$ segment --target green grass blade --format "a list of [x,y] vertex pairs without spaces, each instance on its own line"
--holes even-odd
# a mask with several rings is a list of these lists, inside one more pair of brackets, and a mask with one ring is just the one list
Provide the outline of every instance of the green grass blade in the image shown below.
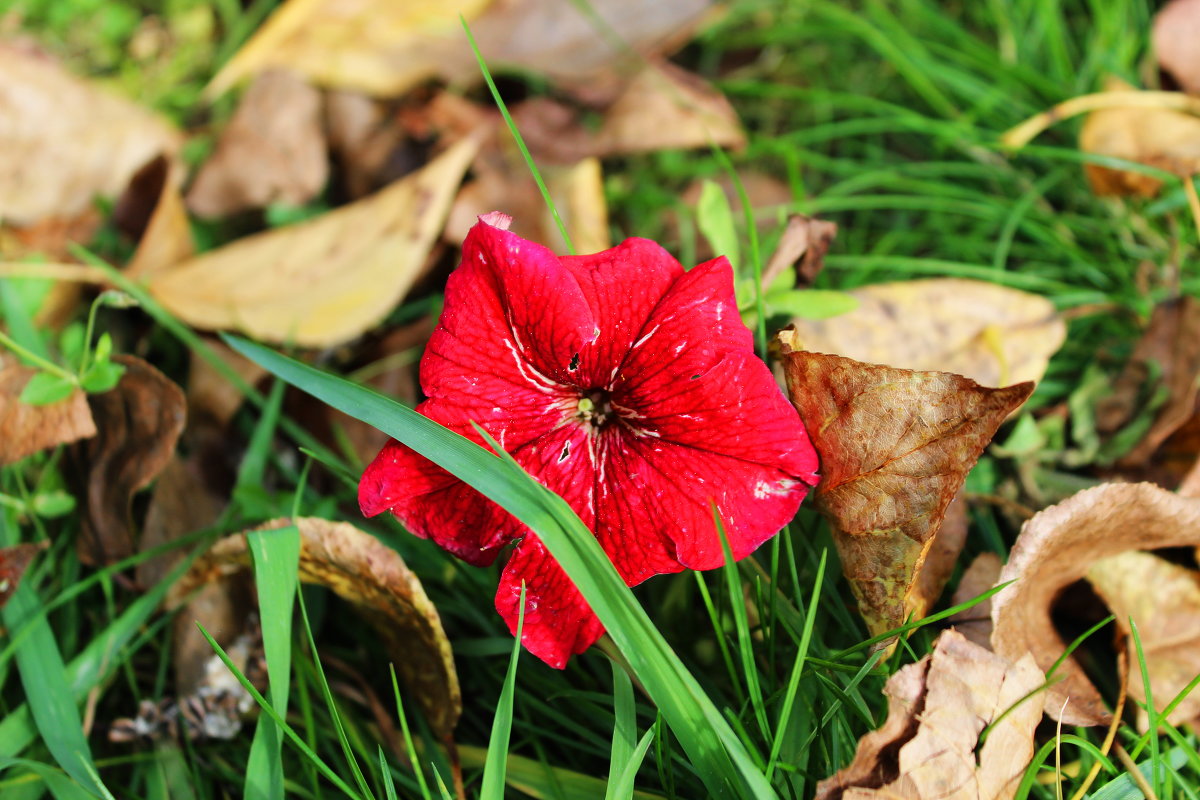
[[632,755],[636,745],[636,711],[631,680],[623,668],[615,660],[612,664],[614,704],[614,726],[610,760],[609,781],[604,800],[616,800],[615,788],[619,774]]
[[231,347],[275,374],[338,409],[372,425],[430,459],[493,500],[536,532],[595,612],[662,713],[698,773],[715,796],[773,799],[776,795],[726,720],[659,633],[594,537],[565,501],[539,484],[511,460],[505,460],[410,409],[375,392],[278,354],[269,348],[233,336],[224,337]]
[[398,797],[394,781],[385,754],[381,745],[378,748],[378,756],[381,773],[381,780],[384,786],[386,800],[398,800]]
[[511,732],[516,676],[520,652],[526,601],[526,587],[522,581],[519,603],[518,624],[508,668],[494,717],[481,783],[480,800],[503,800],[505,789],[505,776]]
[[652,727],[645,732],[621,770],[615,781],[610,782],[606,795],[614,800],[632,800],[634,793],[634,787],[635,779],[654,736],[654,731]]
[[[296,596],[300,547],[300,532],[292,525],[273,530],[248,532],[246,536],[248,545],[253,557],[265,656],[268,667],[269,686],[268,691],[272,705],[281,717],[286,717],[291,669],[291,641],[293,601]],[[282,735],[271,718],[260,715],[249,754],[245,784],[245,796],[250,800],[281,800],[284,796],[284,779],[281,760]],[[283,395],[273,391],[272,398]]]
[[389,669],[398,717],[401,725],[406,751],[408,755],[420,789],[423,800],[432,800],[419,755],[416,750],[404,708],[399,688],[394,664],[389,664]]
[[726,530],[714,502],[712,508],[714,523],[720,539],[725,559],[725,563],[722,569],[725,577],[734,623],[742,669],[745,676],[750,703],[763,740],[769,740],[770,728],[767,718],[765,702],[754,657],[753,644],[745,601],[738,569],[729,544]]

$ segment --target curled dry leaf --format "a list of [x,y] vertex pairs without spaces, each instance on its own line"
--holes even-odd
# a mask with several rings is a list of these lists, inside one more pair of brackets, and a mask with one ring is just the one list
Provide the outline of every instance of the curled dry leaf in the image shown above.
[[[882,728],[861,738],[853,763],[817,786],[816,800],[875,798],[918,800],[953,797],[957,800],[1000,800],[1013,797],[1034,752],[1034,730],[1042,717],[1044,694],[1036,691],[1045,679],[1028,654],[1014,663],[970,642],[952,630],[940,635],[931,655],[898,671],[887,683],[888,717]],[[979,734],[992,725],[986,740],[980,745]]]
[[838,231],[836,223],[800,214],[792,214],[788,219],[787,225],[775,250],[762,273],[762,286],[767,287],[785,270],[794,266],[797,278],[795,285],[799,288],[810,287],[823,268],[825,257]]
[[828,320],[796,320],[793,327],[800,346],[813,351],[833,353],[862,361],[915,370],[935,370],[963,375],[984,385],[995,386],[1042,379],[1049,360],[1065,340],[1066,328],[1050,301],[1039,296],[981,281],[952,278],[883,283],[859,288],[849,292],[860,301],[857,309]]
[[[1037,514],[1024,525],[998,581],[1014,582],[994,596],[992,610],[993,627],[992,642],[996,652],[1009,658],[1031,651],[1040,668],[1047,671],[1062,655],[1066,647],[1051,619],[1051,607],[1064,588],[1086,576],[1098,560],[1131,550],[1200,545],[1200,500],[1180,497],[1150,483],[1134,484],[1105,484],[1082,492]],[[1047,698],[1047,712],[1069,725],[1105,725],[1112,719],[1100,695],[1073,657],[1060,664]]]
[[136,280],[167,271],[188,259],[195,252],[190,226],[177,178],[165,158],[160,157],[151,161],[136,174],[129,189],[122,197],[122,201],[128,201],[125,210],[119,202],[117,212],[125,211],[126,216],[139,216],[127,207],[135,203],[145,204],[144,223],[139,226],[142,231],[137,249],[124,271],[126,276]]
[[131,556],[135,551],[135,527],[131,518],[132,498],[137,491],[147,486],[165,467],[173,454],[185,422],[186,406],[183,390],[146,362],[130,355],[118,355],[112,359],[126,368],[114,389],[87,398],[98,432],[94,438],[71,448],[72,477],[81,490],[76,494],[84,498],[79,554],[86,563],[107,564]]
[[1158,12],[1154,20],[1152,34],[1153,46],[1160,66],[1172,76],[1186,92],[1200,95],[1200,47],[1196,46],[1200,38],[1200,0],[1173,0]]
[[597,91],[597,86],[615,82],[614,69],[636,61],[630,53],[662,52],[685,43],[710,5],[709,0],[666,0],[650,4],[634,0],[608,0],[589,6],[615,36],[597,35],[597,22],[582,8],[555,0],[514,0],[490,3],[486,0],[425,1],[398,3],[387,0],[291,0],[283,4],[215,77],[208,91],[221,93],[248,76],[271,67],[289,67],[324,87],[356,90],[380,96],[397,96],[433,76],[456,82],[479,80],[475,57],[462,31],[458,16],[468,19],[481,53],[493,70],[512,67],[543,74],[560,85]]
[[50,217],[72,219],[89,208],[96,196],[116,197],[142,165],[162,153],[173,159],[181,144],[181,136],[167,121],[92,83],[73,76],[53,59],[16,43],[0,43],[0,218],[9,224],[25,226]]
[[37,543],[24,543],[0,549],[0,609],[4,606],[16,590],[23,575],[36,554],[47,547],[48,541],[44,540]]
[[1142,466],[1167,439],[1197,414],[1197,402],[1200,397],[1200,301],[1190,297],[1182,297],[1159,304],[1154,311],[1148,327],[1138,342],[1126,367],[1114,382],[1112,395],[1097,406],[1096,430],[1110,436],[1135,419],[1144,404],[1147,383],[1153,377],[1167,389],[1166,402],[1159,410],[1144,438],[1117,462],[1120,467]]
[[461,141],[419,171],[372,196],[303,223],[254,235],[201,255],[164,274],[153,276],[147,289],[166,308],[187,323],[205,329],[238,328],[256,339],[314,347],[330,346],[354,338],[380,321],[404,296],[423,272],[431,247],[443,225],[450,202],[479,143],[474,138]]
[[[1085,152],[1131,160],[1184,176],[1200,172],[1200,117],[1168,109],[1118,107],[1093,111],[1087,118],[1080,132],[1079,148]],[[1085,168],[1094,193],[1102,195],[1126,195],[1133,194],[1149,197],[1156,195],[1162,186],[1162,180],[1143,173],[1086,164]],[[1106,82],[1104,91],[1137,91],[1134,87],[1114,77]]]
[[[1145,552],[1129,551],[1095,561],[1087,572],[1087,580],[1116,617],[1117,625],[1128,645],[1131,674],[1127,682],[1129,694],[1143,705],[1146,700],[1143,678],[1131,635],[1130,618],[1136,623],[1155,706],[1161,712],[1200,672],[1200,573]],[[1200,695],[1193,692],[1182,701],[1167,718],[1175,726],[1200,717]],[[1138,708],[1143,730],[1148,720],[1144,709]]]
[[863,363],[846,358],[799,350],[792,330],[780,334],[789,393],[821,458],[821,480],[815,491],[816,506],[829,519],[843,567],[872,635],[900,626],[908,617],[922,618],[942,585],[919,578],[948,509],[970,470],[1006,416],[1029,396],[1034,385],[1025,383],[999,389],[986,388],[958,375],[935,372],[917,372]]
[[26,385],[39,370],[14,363],[0,368],[0,464],[8,464],[45,449],[95,436],[97,431],[85,394],[77,389],[64,399],[51,405],[35,406],[20,402],[19,398]]
[[[294,523],[301,532],[300,580],[326,586],[355,607],[378,632],[397,671],[419,703],[433,730],[442,738],[450,735],[461,711],[461,696],[450,647],[437,613],[420,584],[397,553],[369,535],[348,524],[313,518],[272,521],[254,530],[277,529]],[[244,533],[224,538],[199,559],[172,590],[167,603],[176,607],[192,590],[218,576],[229,575],[249,568],[250,558]]]
[[259,74],[243,96],[237,110],[218,140],[216,151],[202,166],[187,194],[187,206],[201,217],[220,217],[277,203],[300,206],[312,199],[325,185],[329,172],[323,127],[320,93],[296,74],[285,69],[272,69]]
[[[965,571],[951,599],[951,604],[956,606],[967,602],[983,594],[995,586],[1004,564],[999,555],[991,552],[984,552],[977,556]],[[956,629],[971,641],[990,650],[992,627],[991,614],[992,602],[989,598],[951,616],[950,621]]]

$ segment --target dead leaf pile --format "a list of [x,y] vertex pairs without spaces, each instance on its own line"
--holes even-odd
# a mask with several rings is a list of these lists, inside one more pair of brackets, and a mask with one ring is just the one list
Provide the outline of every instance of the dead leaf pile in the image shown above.
[[[953,630],[940,635],[931,655],[901,669],[887,681],[888,718],[881,728],[861,738],[852,764],[818,785],[816,800],[908,799],[955,798],[962,800],[1000,800],[1013,797],[1034,752],[1033,732],[1042,717],[1044,694],[1038,691],[1045,678],[1028,654],[1012,662],[968,641]],[[992,726],[981,745],[980,735],[988,726]]]
[[970,470],[1004,419],[1031,394],[1034,385],[1027,383],[991,390],[959,375],[902,370],[804,350],[794,330],[780,334],[789,394],[807,428],[820,458],[821,479],[813,495],[818,509],[829,519],[842,563],[870,632],[877,635],[902,625],[908,618],[921,619],[940,594],[962,544],[934,549],[946,512]]

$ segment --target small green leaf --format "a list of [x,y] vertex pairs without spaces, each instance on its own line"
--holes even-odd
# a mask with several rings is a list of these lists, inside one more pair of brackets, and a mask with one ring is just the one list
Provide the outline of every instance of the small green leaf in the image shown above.
[[736,271],[740,259],[738,240],[731,207],[724,191],[718,184],[707,179],[703,184],[696,211],[698,227],[708,242],[715,255],[726,255]]
[[85,328],[83,324],[77,321],[66,326],[62,331],[59,337],[59,349],[64,361],[68,364],[77,365],[81,363],[84,351]]
[[33,376],[24,388],[19,398],[20,402],[30,405],[39,406],[49,405],[60,401],[68,397],[77,386],[74,382],[65,377],[46,372],[41,372]]
[[46,519],[61,517],[74,510],[76,503],[75,498],[70,494],[62,490],[43,493],[35,495],[32,502],[32,511],[39,517]]
[[766,295],[766,302],[771,312],[806,319],[825,319],[847,313],[856,309],[860,303],[856,297],[844,292],[825,290],[805,289],[803,290],[790,290]]
[[113,344],[111,335],[105,331],[98,339],[94,350],[92,358],[94,362],[104,362],[109,360],[112,354],[113,348]]
[[105,360],[94,363],[87,369],[81,378],[80,384],[86,392],[95,394],[109,391],[115,387],[126,370],[123,365]]
[[100,294],[97,299],[98,303],[105,306],[119,309],[137,307],[141,304],[135,297],[123,291],[116,289],[109,289]]

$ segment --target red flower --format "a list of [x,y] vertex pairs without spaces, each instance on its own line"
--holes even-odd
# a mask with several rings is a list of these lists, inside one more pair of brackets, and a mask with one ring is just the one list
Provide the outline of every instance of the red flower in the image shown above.
[[[563,497],[592,530],[629,586],[656,574],[717,567],[725,561],[710,507],[715,500],[736,560],[746,556],[790,521],[810,486],[816,483],[817,458],[798,415],[752,348],[752,339],[737,313],[730,263],[723,256],[686,271],[656,243],[636,238],[596,255],[558,258],[547,249],[481,220],[465,238],[462,262],[447,284],[443,314],[421,361],[421,383],[428,398],[417,411],[482,444],[469,422],[476,421],[533,476]],[[361,509],[368,517],[390,509],[416,535],[428,538],[473,565],[490,565],[504,546],[517,542],[502,573],[495,606],[512,631],[516,628],[521,580],[527,583],[524,646],[552,666],[562,668],[571,654],[587,650],[604,629],[539,539],[505,511],[412,450],[392,440],[365,471],[358,490]],[[508,223],[500,214],[484,219]]]

